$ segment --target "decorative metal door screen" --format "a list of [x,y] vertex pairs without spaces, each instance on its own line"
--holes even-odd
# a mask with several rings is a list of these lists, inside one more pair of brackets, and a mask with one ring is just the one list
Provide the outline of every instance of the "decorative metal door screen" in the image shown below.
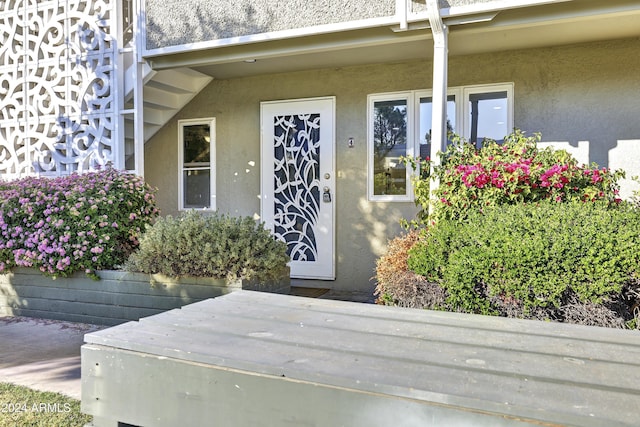
[[0,177],[9,178],[32,174],[57,175],[92,169],[109,162],[116,163],[115,142],[117,111],[115,96],[115,65],[117,50],[114,34],[116,8],[113,0],[0,0]]
[[261,103],[262,119],[262,218],[277,238],[286,242],[291,261],[291,276],[300,278],[335,279],[334,266],[334,148],[335,98],[318,98],[317,99],[271,102]]

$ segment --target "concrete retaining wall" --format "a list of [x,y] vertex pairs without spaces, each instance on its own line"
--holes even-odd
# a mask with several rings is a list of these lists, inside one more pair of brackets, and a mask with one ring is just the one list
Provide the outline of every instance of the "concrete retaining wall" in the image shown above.
[[278,282],[262,284],[256,281],[228,281],[223,279],[193,278],[172,279],[161,275],[154,275],[116,271],[102,271],[97,274],[102,278],[98,281],[92,280],[82,273],[77,273],[70,277],[53,279],[42,275],[39,271],[32,269],[16,268],[11,273],[0,275],[0,316],[25,316],[106,325],[114,325],[152,315],[206,299],[216,297],[239,289],[283,293],[288,293],[290,289],[290,282],[288,278]]

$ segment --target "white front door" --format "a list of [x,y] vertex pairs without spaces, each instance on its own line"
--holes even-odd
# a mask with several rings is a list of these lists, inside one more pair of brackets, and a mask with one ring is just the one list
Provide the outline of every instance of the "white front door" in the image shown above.
[[334,229],[335,203],[335,162],[334,157],[335,135],[335,97],[306,99],[268,102],[261,102],[261,216],[266,225],[276,236],[287,244],[291,262],[291,277],[335,280]]

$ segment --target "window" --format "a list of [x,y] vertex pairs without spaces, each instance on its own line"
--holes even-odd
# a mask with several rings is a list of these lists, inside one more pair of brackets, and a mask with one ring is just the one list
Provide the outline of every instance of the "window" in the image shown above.
[[[419,149],[418,153],[419,157],[423,159],[431,156],[431,138],[432,128],[431,124],[432,114],[432,98],[430,92],[422,93],[418,91],[419,101],[419,110],[418,115],[419,125],[418,137]],[[456,94],[451,94],[447,96],[447,132],[455,132],[456,126]]]
[[[379,201],[411,201],[413,197],[410,178],[412,172],[399,160],[403,156],[431,157],[431,136],[432,94],[430,90],[416,91],[369,95],[368,156],[369,163],[368,184],[368,200]],[[480,144],[484,138],[492,138],[499,142],[513,129],[513,84],[508,84],[449,88],[447,98],[447,130],[460,135],[467,140]]]
[[178,121],[179,135],[179,209],[199,209],[216,210],[215,187],[215,119],[184,120]]
[[370,127],[372,142],[372,147],[370,159],[370,168],[373,172],[372,187],[373,195],[380,199],[409,198],[408,172],[407,167],[400,161],[401,157],[413,154],[410,145],[408,116],[410,112],[410,102],[411,96],[395,95],[373,97],[371,105],[372,110]]
[[485,138],[490,138],[502,143],[504,136],[509,134],[513,127],[512,124],[510,101],[512,98],[512,85],[497,85],[491,86],[468,87],[464,89],[464,96],[466,104],[465,109],[465,114],[464,137],[470,142],[475,143],[478,148]]

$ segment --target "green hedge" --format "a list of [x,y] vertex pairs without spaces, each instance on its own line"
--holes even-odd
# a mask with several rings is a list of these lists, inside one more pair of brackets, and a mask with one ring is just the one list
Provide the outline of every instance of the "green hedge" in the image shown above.
[[[443,287],[447,293],[447,303],[452,310],[498,315],[507,304],[521,306],[525,314],[540,309],[551,310],[573,302],[600,304],[624,302],[631,313],[633,302],[628,297],[639,290],[640,238],[640,211],[625,204],[613,209],[604,203],[558,203],[548,201],[538,203],[487,207],[482,214],[470,211],[466,221],[443,219],[426,231],[426,236],[411,249],[408,264],[410,269]],[[633,314],[626,313],[627,321]]]
[[286,244],[275,239],[263,225],[248,217],[232,217],[218,214],[206,215],[192,210],[177,217],[168,216],[157,220],[155,224],[147,229],[140,241],[140,247],[128,260],[126,268],[131,271],[155,274],[160,273],[170,277],[187,276],[238,279],[250,279],[257,277],[263,280],[280,279],[286,275],[289,258],[286,252]]

